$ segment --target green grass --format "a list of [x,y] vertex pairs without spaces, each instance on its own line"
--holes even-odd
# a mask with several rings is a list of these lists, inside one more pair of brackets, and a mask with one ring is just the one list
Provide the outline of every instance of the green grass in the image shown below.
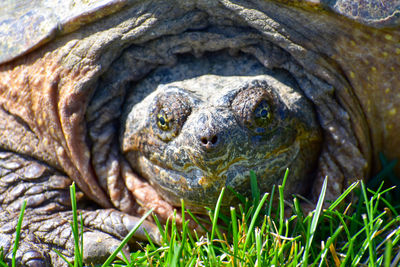
[[[184,202],[182,202],[183,218],[183,225],[179,228],[173,219],[161,227],[155,216],[154,218],[159,227],[163,240],[161,247],[150,241],[139,243],[141,248],[130,255],[130,259],[114,259],[118,255],[124,255],[119,250],[124,246],[135,229],[124,240],[119,247],[102,266],[109,266],[112,261],[115,266],[273,266],[397,266],[400,261],[400,225],[399,208],[392,200],[393,187],[385,189],[382,185],[374,190],[366,188],[363,182],[354,183],[334,202],[323,205],[327,182],[324,182],[318,201],[313,210],[305,215],[299,200],[295,196],[289,209],[283,199],[286,175],[282,185],[278,186],[278,203],[274,202],[275,189],[269,194],[260,195],[255,174],[251,173],[252,199],[244,199],[241,195],[242,202],[237,208],[232,207],[227,211],[222,208],[221,201],[226,189],[222,191],[216,206],[208,210],[212,230],[201,235],[188,229],[188,218],[195,220],[200,224],[205,222],[201,219],[194,217],[192,213],[184,208]],[[82,236],[79,232],[77,210],[74,189],[71,189],[72,205],[74,214],[71,226],[74,232],[76,254],[74,263],[69,266],[82,266]],[[1,267],[6,264],[0,260]]]

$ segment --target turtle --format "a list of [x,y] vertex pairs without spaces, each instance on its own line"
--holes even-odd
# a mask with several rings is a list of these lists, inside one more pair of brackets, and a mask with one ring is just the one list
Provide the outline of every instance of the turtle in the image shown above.
[[[400,106],[399,77],[400,59],[399,3],[395,1],[288,0],[198,0],[142,1],[114,0],[90,1],[5,1],[0,10],[0,244],[8,261],[11,257],[17,221],[22,202],[27,201],[17,261],[24,266],[61,266],[66,263],[54,252],[55,247],[71,260],[74,246],[69,223],[72,217],[68,187],[74,182],[78,187],[77,197],[79,210],[83,220],[84,259],[88,264],[102,261],[119,243],[145,212],[152,209],[161,222],[165,222],[176,209],[178,222],[181,199],[200,215],[206,206],[213,206],[222,187],[228,186],[243,195],[250,194],[249,171],[255,171],[261,191],[266,192],[281,181],[286,168],[290,169],[286,196],[299,193],[311,199],[318,194],[324,179],[328,177],[327,199],[335,199],[349,183],[357,179],[367,179],[379,170],[378,153],[383,152],[389,158],[399,157]],[[161,238],[153,221],[146,221],[134,238],[145,239],[145,229],[158,244]],[[233,193],[225,196],[223,206],[236,205]]]

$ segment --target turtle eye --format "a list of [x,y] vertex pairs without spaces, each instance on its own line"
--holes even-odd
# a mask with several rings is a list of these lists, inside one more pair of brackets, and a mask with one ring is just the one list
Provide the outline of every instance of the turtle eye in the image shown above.
[[170,127],[169,126],[169,120],[166,115],[162,112],[160,112],[157,116],[157,124],[160,129],[164,131],[168,131]]
[[191,106],[188,97],[176,92],[170,92],[167,94],[161,94],[157,96],[156,101],[152,107],[151,113],[152,115],[152,128],[157,136],[164,142],[168,142],[178,136],[181,129],[187,118],[191,112]]
[[235,98],[232,102],[232,107],[236,114],[237,120],[256,135],[266,135],[275,129],[278,123],[275,116],[276,112],[276,105],[273,105],[276,101],[271,93],[263,87],[258,87],[256,86],[242,91],[238,93]]
[[267,100],[263,99],[265,100],[260,101],[256,107],[255,108],[253,113],[254,115],[254,120],[257,126],[259,127],[263,127],[267,126],[270,122],[272,118],[272,111],[270,106],[267,101]]

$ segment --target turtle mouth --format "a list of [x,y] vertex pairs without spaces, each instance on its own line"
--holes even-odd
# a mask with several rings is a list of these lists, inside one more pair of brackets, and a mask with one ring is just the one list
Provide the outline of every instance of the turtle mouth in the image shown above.
[[[283,178],[284,171],[288,168],[298,155],[300,149],[296,141],[290,146],[271,153],[264,153],[263,156],[258,155],[259,160],[254,160],[254,158],[246,154],[234,156],[230,153],[225,153],[216,158],[207,160],[201,157],[191,156],[189,160],[179,167],[173,163],[166,164],[165,162],[153,158],[149,158],[142,154],[138,153],[134,156],[135,160],[134,168],[139,174],[150,182],[157,190],[161,196],[175,206],[181,206],[181,199],[185,199],[185,206],[195,210],[203,210],[204,206],[213,206],[217,201],[223,187],[228,187],[232,189],[236,192],[246,197],[251,196],[250,187],[250,171],[254,171],[260,184],[260,189],[264,192],[270,191],[273,186]],[[222,205],[225,206],[233,205],[240,200],[230,190],[226,190]]]
[[[135,169],[140,175],[146,179],[158,190],[160,194],[172,204],[176,206],[181,206],[181,199],[185,199],[185,205],[195,209],[205,205],[214,205],[216,202],[223,187],[228,186],[235,189],[240,184],[244,185],[248,179],[249,173],[246,176],[246,172],[248,161],[244,158],[240,158],[230,161],[226,161],[220,164],[212,162],[221,167],[213,169],[199,167],[199,161],[185,164],[183,170],[179,170],[173,169],[164,165],[162,166],[150,160],[144,156],[138,156]],[[226,196],[224,200],[225,205],[232,202],[232,196]],[[209,166],[210,161],[205,164]]]

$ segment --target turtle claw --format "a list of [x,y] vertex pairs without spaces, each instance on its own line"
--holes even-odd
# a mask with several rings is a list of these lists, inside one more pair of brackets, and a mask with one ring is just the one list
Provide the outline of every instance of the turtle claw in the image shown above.
[[49,260],[48,258],[43,255],[43,254],[36,250],[29,250],[31,251],[24,252],[22,257],[21,264],[22,266],[35,267],[41,267],[48,266],[50,265]]
[[[16,235],[16,227],[23,200],[28,200],[22,223],[19,244],[16,256],[17,263],[21,266],[64,266],[69,265],[57,254],[56,250],[64,256],[68,261],[72,262],[75,254],[74,236],[70,224],[73,220],[70,203],[69,192],[70,179],[48,166],[12,153],[4,152],[0,161],[0,248],[3,248],[6,261],[11,263],[12,253]],[[102,263],[118,247],[122,239],[139,223],[139,218],[127,214],[113,209],[106,209],[88,210],[78,210],[78,214],[82,219],[83,231],[83,258],[85,263]],[[161,244],[161,236],[156,226],[150,222],[144,222],[134,235],[133,239],[147,240],[146,231],[154,243]],[[78,207],[84,207],[83,198],[77,197]],[[128,256],[128,245],[120,252]],[[29,169],[38,171],[32,172],[25,171]],[[86,205],[88,209],[92,209],[93,207]]]
[[[28,236],[24,236],[23,234],[24,239],[20,241],[20,243],[16,252],[15,258],[16,262],[16,266],[41,267],[51,266],[51,261],[49,255],[45,252],[41,250],[41,248],[32,243],[26,241],[31,238]],[[5,256],[5,261],[11,266],[13,254],[12,256],[12,247],[14,239],[13,235],[0,234],[0,238],[1,246],[7,254]]]
[[[83,262],[87,264],[96,264],[105,262],[108,257],[115,251],[121,242],[122,241],[108,234],[98,231],[93,232],[85,232],[83,238],[84,242],[83,255]],[[127,260],[129,257],[129,249],[125,246],[117,256],[123,260],[122,252]]]
[[[140,218],[126,214],[122,212],[112,209],[101,209],[103,210],[89,211],[82,211],[83,224],[91,230],[84,233],[83,236],[84,243],[83,258],[85,263],[95,263],[104,262],[108,256],[114,252],[120,244],[122,239],[136,226],[140,219]],[[157,244],[161,244],[161,235],[156,225],[148,221],[144,221],[133,235],[133,239],[128,242],[129,244],[133,245],[136,240],[147,240],[146,232],[153,242]],[[130,259],[128,244],[119,253],[116,257]]]
[[[136,226],[140,219],[140,218],[133,216],[127,214],[113,209],[99,209],[101,210],[89,211],[84,211],[82,214],[83,221],[85,226],[105,232],[117,237],[122,240],[129,232],[132,229]],[[161,244],[161,236],[159,231],[156,225],[148,221],[144,221],[142,225],[138,228],[133,237],[137,240],[147,240],[146,231],[154,243]]]
[[[23,223],[20,240],[16,256],[17,261],[20,266],[65,266],[68,264],[56,253],[61,253],[69,262],[73,261],[76,251],[74,251],[74,237],[70,224],[73,218],[71,211],[60,212],[50,215],[35,214],[32,210],[26,212],[25,216],[29,223]],[[111,209],[99,209],[101,210],[90,211],[84,210],[78,211],[83,220],[83,262],[86,264],[96,264],[103,263],[115,250],[120,245],[123,238],[137,225],[139,218]],[[129,259],[129,245],[133,245],[136,240],[147,240],[145,233],[146,231],[156,244],[161,242],[161,236],[156,226],[150,222],[145,221],[138,229],[133,238],[119,253],[116,257]],[[15,228],[11,228],[3,227],[0,231],[0,244],[3,248],[6,254],[6,260],[11,263],[12,255],[12,249],[15,238]]]
[[24,266],[31,267],[41,267],[50,266],[47,263],[40,259],[33,259],[31,260],[30,260],[24,264]]

